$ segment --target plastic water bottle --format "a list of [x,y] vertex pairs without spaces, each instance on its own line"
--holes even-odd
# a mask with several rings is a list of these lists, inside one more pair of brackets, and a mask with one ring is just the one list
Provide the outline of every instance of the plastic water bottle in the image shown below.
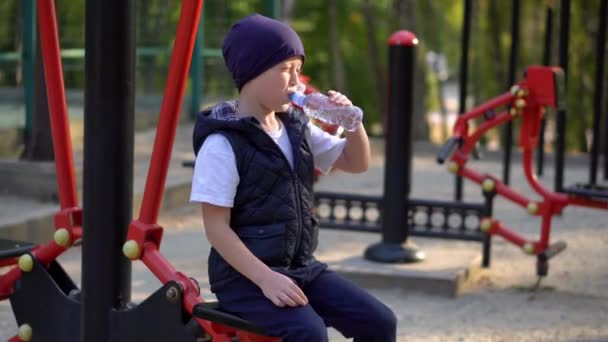
[[358,128],[363,116],[363,112],[358,106],[345,106],[334,103],[326,96],[320,93],[313,93],[306,95],[299,91],[297,91],[290,94],[290,100],[296,105],[302,108],[305,114],[311,117],[330,124],[336,124],[341,126],[347,130],[353,132]]

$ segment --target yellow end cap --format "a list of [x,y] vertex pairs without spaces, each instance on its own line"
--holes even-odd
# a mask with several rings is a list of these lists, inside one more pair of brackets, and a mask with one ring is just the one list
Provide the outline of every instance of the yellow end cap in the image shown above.
[[536,215],[538,213],[539,209],[537,204],[535,203],[529,203],[527,207],[527,210],[530,215]]
[[132,260],[135,260],[139,258],[140,254],[140,250],[138,245],[136,241],[134,240],[128,240],[123,246],[123,254],[128,258]]
[[535,250],[534,245],[531,243],[526,243],[522,248],[525,253],[528,254],[534,254]]
[[490,179],[485,179],[482,184],[482,187],[484,191],[489,192],[493,191],[495,187],[495,183],[494,180]]
[[19,258],[18,263],[19,268],[24,272],[30,272],[33,268],[33,260],[32,256],[28,254],[24,254]]
[[480,226],[480,230],[483,232],[489,232],[492,226],[492,219],[488,218],[486,218],[482,220]]
[[517,95],[517,94],[520,89],[521,88],[517,85],[515,85],[510,88],[510,91],[512,95]]
[[515,107],[517,108],[521,108],[525,107],[526,103],[527,102],[523,99],[520,98],[515,101]]
[[509,111],[509,114],[513,117],[519,116],[520,112],[519,110],[515,108],[511,108]]
[[516,95],[519,97],[523,97],[527,96],[528,92],[524,89],[520,89],[518,90]]
[[456,162],[451,162],[448,164],[448,168],[449,172],[456,174],[459,171],[460,167]]
[[68,247],[71,243],[70,235],[66,228],[62,228],[57,230],[54,234],[54,240],[57,244],[58,245],[62,247]]
[[18,337],[23,341],[31,341],[33,332],[31,326],[28,324],[22,324],[18,329]]

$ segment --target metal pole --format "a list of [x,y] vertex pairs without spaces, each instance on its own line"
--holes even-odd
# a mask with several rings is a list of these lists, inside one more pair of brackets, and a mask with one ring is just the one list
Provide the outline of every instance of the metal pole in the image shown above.
[[[520,0],[512,0],[511,37],[511,48],[509,64],[508,82],[507,87],[510,88],[515,82],[515,76],[517,68],[517,61],[519,53],[520,19]],[[503,163],[503,183],[508,185],[510,182],[510,166],[512,154],[513,134],[513,125],[512,121],[509,121],[505,127],[505,137],[503,142],[504,146]]]
[[270,17],[276,19],[280,19],[281,14],[280,1],[278,0],[267,0],[267,4],[268,12]]
[[382,205],[382,242],[369,246],[365,252],[365,258],[381,262],[416,262],[424,259],[424,254],[412,246],[403,245],[408,239],[408,207],[411,179],[412,141],[411,137],[413,110],[413,94],[415,55],[415,50],[418,40],[413,33],[406,31],[398,31],[389,37],[389,71],[388,118],[386,130],[386,147],[384,193]]
[[31,137],[33,124],[34,96],[34,79],[36,48],[36,9],[35,0],[25,0],[22,2],[23,10],[23,46],[22,51],[23,75],[25,114],[25,127],[24,131],[27,140]]
[[124,257],[121,251],[132,216],[133,157],[134,137],[134,73],[135,59],[134,0],[108,0],[104,1],[88,0],[85,9],[85,70],[86,76],[84,134],[84,204],[83,208],[84,216],[82,268],[82,282],[81,341],[92,342],[107,342],[110,337],[110,309],[123,308],[130,300],[131,267],[128,259]]
[[[560,192],[563,190],[564,167],[565,139],[566,117],[566,109],[557,110],[556,121],[556,149],[555,172],[555,180],[554,187],[555,191]],[[569,20],[570,0],[562,0],[560,7],[560,25],[559,58],[559,63],[564,72],[565,83],[567,84],[568,78],[568,66]]]
[[[461,55],[460,68],[459,91],[459,115],[462,115],[466,110],[467,85],[468,67],[469,44],[470,38],[471,16],[471,11],[472,7],[471,0],[464,0],[464,6],[463,27],[461,35],[461,48],[462,46]],[[455,183],[455,200],[460,202],[463,198],[463,181],[461,176],[456,176]]]
[[591,160],[589,180],[589,183],[595,185],[597,181],[598,162],[599,152],[599,147],[601,143],[600,131],[602,107],[603,86],[604,72],[604,60],[606,44],[606,15],[608,15],[607,5],[608,0],[603,0],[600,5],[599,18],[599,25],[597,38],[595,88],[594,100],[593,129],[593,137],[590,154]]
[[76,186],[76,181],[68,114],[64,87],[63,72],[61,61],[59,39],[54,3],[53,1],[38,0],[38,20],[40,44],[44,67],[44,75],[49,109],[55,162],[60,204],[62,209],[71,208],[78,206],[78,196]]
[[[548,66],[551,64],[551,60],[553,29],[553,5],[550,3],[548,3],[546,14],[545,31],[543,55],[542,61],[543,65]],[[537,175],[542,177],[544,168],[544,149],[545,141],[546,119],[546,115],[542,118],[539,137],[539,142],[537,148]]]

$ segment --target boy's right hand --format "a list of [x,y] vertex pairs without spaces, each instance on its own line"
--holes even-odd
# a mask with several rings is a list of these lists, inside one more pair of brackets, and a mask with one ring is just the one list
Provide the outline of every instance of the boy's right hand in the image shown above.
[[264,295],[277,306],[282,307],[288,306],[293,307],[308,305],[308,300],[303,292],[292,279],[280,273],[270,269],[270,270],[263,275],[259,280],[258,285],[261,289]]

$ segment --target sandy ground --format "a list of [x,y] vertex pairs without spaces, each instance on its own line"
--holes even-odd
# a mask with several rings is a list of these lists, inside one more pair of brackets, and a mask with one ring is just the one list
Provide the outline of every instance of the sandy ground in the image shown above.
[[[492,267],[486,270],[467,292],[457,298],[450,298],[412,293],[403,288],[369,289],[371,293],[390,306],[399,318],[398,341],[608,341],[608,212],[583,208],[567,208],[563,216],[556,218],[553,227],[553,240],[567,240],[569,247],[565,252],[552,260],[550,272],[539,292],[533,297],[523,288],[535,282],[535,260],[499,238],[495,239],[492,252]],[[199,211],[195,206],[185,206],[164,214],[160,222],[167,229],[161,250],[176,267],[199,280],[203,288],[207,285],[206,268],[206,256],[209,246],[205,239]],[[416,158],[412,193],[414,197],[451,198],[452,180],[443,169],[437,167],[431,158]],[[381,193],[383,171],[377,160],[368,173],[360,176],[338,175],[325,177],[318,185],[318,189],[339,191],[345,189],[360,193]],[[496,216],[515,230],[527,236],[538,236],[539,220],[528,216],[525,211],[503,200],[496,202]],[[140,301],[160,285],[139,262],[133,266],[133,300]],[[349,238],[367,240],[372,243],[378,240],[378,236],[332,231],[321,231],[319,251],[338,248]],[[15,333],[16,325],[7,301],[0,303],[0,339],[7,339]],[[64,267],[79,283],[80,265],[80,249],[74,248],[60,259]],[[492,162],[480,162],[478,168],[500,175],[500,166]],[[476,243],[446,242],[446,248],[465,248],[480,249]],[[522,177],[516,176],[512,185],[526,194],[530,193]],[[479,199],[479,188],[466,186],[466,199]],[[586,175],[582,168],[567,172],[568,180]],[[337,331],[330,330],[331,341],[346,341]],[[203,296],[212,300],[213,295],[204,290]],[[543,180],[548,184],[552,183],[550,174]],[[519,170],[519,165],[514,165],[514,170]]]

